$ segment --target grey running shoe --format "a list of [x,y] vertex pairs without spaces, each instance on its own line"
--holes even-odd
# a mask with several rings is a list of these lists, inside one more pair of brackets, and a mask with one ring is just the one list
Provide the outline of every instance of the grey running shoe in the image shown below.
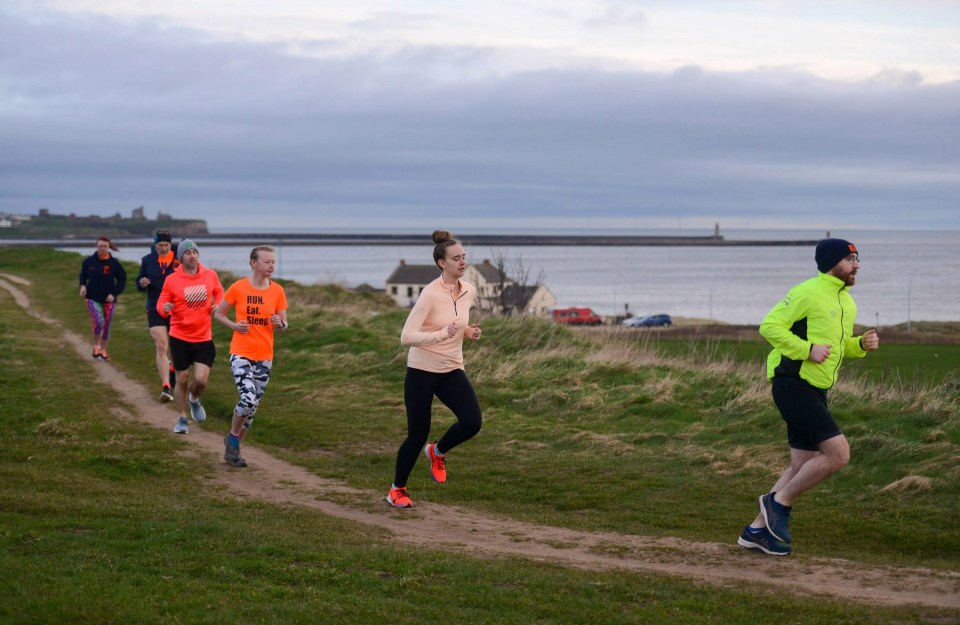
[[239,440],[231,437],[228,433],[224,439],[225,447],[224,460],[233,467],[246,467],[247,463],[240,455]]
[[171,387],[164,385],[162,388],[159,398],[160,402],[171,402],[175,400]]
[[182,416],[178,419],[177,423],[173,429],[173,432],[180,434],[188,434],[188,422],[186,417]]
[[199,423],[205,421],[206,415],[205,410],[201,404],[199,400],[193,401],[190,400],[188,394],[188,403],[190,410],[192,419]]
[[758,500],[760,510],[767,528],[776,539],[786,543],[791,543],[791,538],[789,531],[789,520],[791,508],[783,505],[775,501],[775,493],[772,492],[765,495],[760,496]]
[[770,555],[781,556],[790,554],[792,550],[790,546],[777,540],[770,532],[767,528],[762,528],[756,531],[752,531],[753,528],[746,526],[737,541],[739,545],[751,549],[756,549]]

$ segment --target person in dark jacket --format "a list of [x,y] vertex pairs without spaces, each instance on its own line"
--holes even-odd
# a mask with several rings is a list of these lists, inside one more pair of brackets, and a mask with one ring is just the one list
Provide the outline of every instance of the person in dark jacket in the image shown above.
[[119,250],[108,237],[102,236],[97,241],[97,251],[83,261],[79,276],[80,294],[85,299],[93,324],[94,343],[92,356],[96,360],[109,360],[106,348],[109,336],[112,319],[117,298],[126,286],[126,274],[121,264],[110,252]]
[[173,390],[176,378],[169,354],[169,320],[158,313],[156,307],[165,280],[174,270],[178,263],[172,250],[172,237],[170,231],[160,230],[155,233],[153,250],[142,258],[139,272],[136,281],[136,286],[139,291],[146,293],[146,310],[148,329],[156,347],[156,364],[162,385],[159,400],[165,402],[170,402],[174,400]]

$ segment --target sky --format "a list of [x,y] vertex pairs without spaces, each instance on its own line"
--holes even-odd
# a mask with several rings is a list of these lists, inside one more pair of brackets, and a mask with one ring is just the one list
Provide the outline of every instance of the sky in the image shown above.
[[127,215],[135,208],[206,220],[211,230],[406,230],[444,228],[460,232],[615,229],[620,230],[737,228],[960,230],[960,0],[649,1],[641,0],[408,0],[403,3],[371,0],[0,0],[0,212]]

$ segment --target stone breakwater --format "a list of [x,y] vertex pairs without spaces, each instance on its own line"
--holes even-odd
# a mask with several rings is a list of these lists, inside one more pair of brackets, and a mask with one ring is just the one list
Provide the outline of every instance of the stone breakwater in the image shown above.
[[[671,246],[724,247],[815,246],[818,241],[791,239],[728,240],[720,236],[571,235],[546,234],[542,235],[467,234],[457,233],[457,238],[466,245],[516,247],[575,246],[624,247],[657,246]],[[266,234],[234,233],[200,235],[191,238],[200,246],[241,246],[263,244],[290,246],[373,246],[426,245],[430,243],[429,236],[422,234],[342,234],[272,233]],[[0,241],[0,245],[31,245],[64,246],[65,240],[50,240]],[[115,240],[122,245],[151,245],[152,239],[133,238]],[[69,241],[71,247],[93,246],[96,240],[76,238]]]

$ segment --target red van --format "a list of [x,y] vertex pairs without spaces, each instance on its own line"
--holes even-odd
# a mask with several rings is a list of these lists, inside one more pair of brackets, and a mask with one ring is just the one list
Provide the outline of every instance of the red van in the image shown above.
[[568,307],[566,308],[556,308],[552,310],[552,318],[554,322],[572,325],[599,325],[603,323],[602,318],[589,308],[577,307]]

